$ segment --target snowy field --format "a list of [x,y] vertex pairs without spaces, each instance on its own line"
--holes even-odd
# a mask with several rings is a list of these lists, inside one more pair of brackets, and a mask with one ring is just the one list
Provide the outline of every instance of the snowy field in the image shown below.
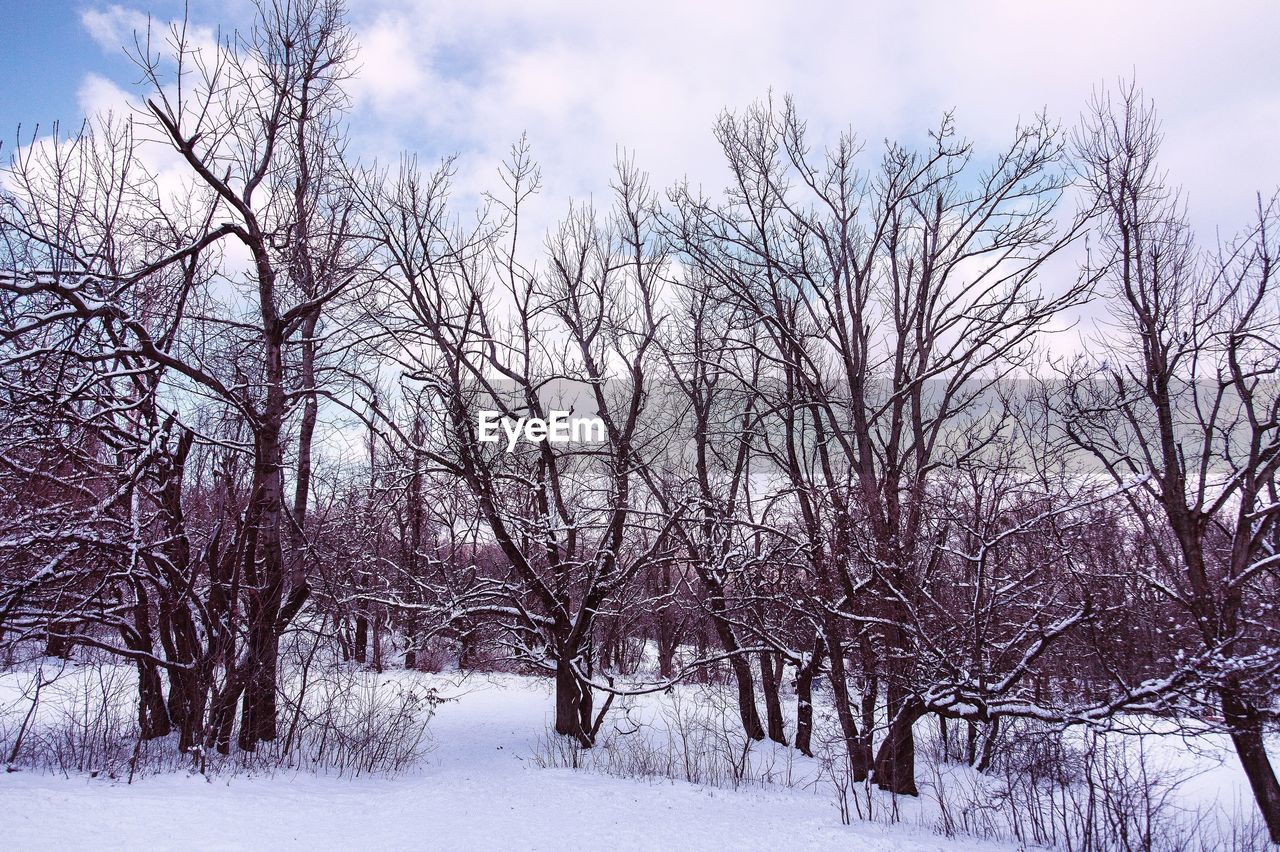
[[[21,771],[0,775],[0,847],[7,849],[553,849],[567,848],[812,849],[836,848],[877,850],[1012,849],[1018,846],[936,834],[938,803],[931,797],[927,747],[922,747],[922,800],[901,800],[900,825],[859,821],[843,826],[830,785],[822,780],[821,761],[770,746],[756,746],[748,774],[758,780],[735,789],[661,778],[617,778],[602,772],[546,767],[556,750],[546,733],[551,705],[549,682],[511,675],[476,675],[466,678],[396,673],[395,678],[419,678],[447,698],[430,724],[431,750],[417,768],[398,776],[342,778],[292,771],[268,774],[224,773],[207,780],[198,774],[164,773],[125,781]],[[1175,767],[1190,780],[1178,790],[1199,800],[1184,802],[1189,813],[1215,799],[1225,811],[1237,808],[1246,790],[1235,764],[1219,761],[1214,745],[1200,740],[1193,750],[1174,738],[1160,738],[1152,767]],[[615,742],[626,736],[669,735],[673,701],[688,708],[706,694],[691,686],[673,696],[652,697],[612,709],[607,725]],[[16,674],[3,675],[10,699]],[[776,778],[776,783],[758,783],[761,776]]]
[[441,706],[431,728],[435,745],[421,768],[398,778],[332,778],[300,773],[257,778],[169,775],[119,782],[18,772],[0,776],[5,849],[422,849],[696,848],[701,849],[857,848],[871,850],[1001,849],[1000,845],[954,842],[914,828],[867,824],[843,826],[827,794],[788,789],[725,790],[676,782],[621,779],[594,773],[538,768],[534,759],[547,725],[551,693],[542,682],[510,676],[469,678],[464,683],[438,678],[445,694],[457,697]]

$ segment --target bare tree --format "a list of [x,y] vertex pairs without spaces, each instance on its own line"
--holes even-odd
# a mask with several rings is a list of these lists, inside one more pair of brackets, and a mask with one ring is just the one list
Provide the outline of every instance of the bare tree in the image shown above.
[[[755,681],[747,652],[750,645],[736,621],[740,614],[733,588],[748,581],[745,572],[752,543],[751,531],[740,522],[751,517],[750,477],[753,440],[760,423],[758,382],[762,371],[760,353],[739,338],[751,334],[751,319],[723,301],[713,280],[692,270],[680,281],[669,332],[662,343],[666,370],[676,389],[669,402],[682,414],[671,424],[680,437],[668,458],[651,458],[643,471],[659,510],[676,521],[671,529],[700,588],[700,596],[734,677],[740,718],[747,737],[759,740],[766,736],[756,704]],[[783,742],[777,713],[770,717],[771,738]],[[770,706],[776,710],[776,689]]]
[[[980,420],[992,390],[1023,365],[1029,343],[1049,319],[1084,295],[1082,283],[1045,297],[1036,286],[1037,272],[1046,259],[1076,237],[1078,225],[1056,233],[1053,210],[1066,183],[1061,135],[1044,119],[1017,130],[1013,143],[982,171],[972,164],[971,146],[957,139],[949,116],[932,135],[930,148],[917,152],[890,144],[876,172],[859,171],[860,145],[847,134],[816,163],[790,100],[723,117],[716,129],[734,179],[724,203],[717,206],[682,189],[676,197],[680,216],[671,229],[692,262],[765,331],[772,374],[763,386],[778,426],[765,432],[800,521],[797,546],[813,579],[838,708],[857,774],[869,770],[869,732],[857,730],[844,669],[848,641],[874,652],[863,664],[865,682],[884,681],[889,728],[874,764],[879,784],[898,793],[914,793],[912,725],[925,711],[922,637],[911,616],[930,595],[930,579],[941,553],[928,508],[933,477],[982,453],[1004,426]],[[972,430],[967,441],[954,440],[961,427]]]
[[[515,656],[555,672],[557,731],[590,746],[603,716],[593,712],[594,676],[593,633],[598,615],[642,571],[661,557],[663,532],[638,506],[637,471],[647,439],[645,419],[659,319],[656,308],[664,258],[651,236],[651,201],[642,176],[624,163],[618,172],[616,212],[603,224],[589,207],[577,207],[547,242],[547,271],[538,274],[518,263],[515,244],[521,204],[537,189],[537,174],[523,145],[517,147],[505,176],[512,200],[500,203],[497,222],[483,216],[472,231],[456,227],[446,210],[450,164],[425,177],[409,162],[390,186],[369,199],[368,215],[374,220],[389,270],[389,301],[376,309],[388,353],[409,383],[419,383],[433,396],[439,432],[414,445],[438,471],[466,483],[484,526],[483,535],[500,550],[510,570],[502,577],[475,577],[477,584],[439,601],[447,620],[487,615],[505,622]],[[553,394],[575,389],[603,422],[604,432],[592,443],[562,446],[543,440],[520,447],[480,441],[479,418],[488,409],[513,424],[525,419],[552,420]]]
[[[322,313],[352,282],[347,223],[351,208],[341,161],[342,89],[352,49],[340,2],[263,3],[252,31],[206,45],[179,23],[169,34],[170,53],[154,52],[149,33],[137,46],[136,60],[153,92],[141,117],[104,149],[90,134],[74,145],[75,169],[63,168],[65,153],[23,157],[10,169],[18,194],[6,222],[32,247],[4,278],[4,286],[27,310],[42,300],[57,307],[6,331],[9,340],[73,319],[94,323],[111,342],[102,349],[126,369],[156,377],[152,395],[163,394],[169,411],[187,422],[172,428],[177,448],[190,447],[197,410],[204,400],[240,422],[249,437],[208,436],[254,458],[249,493],[232,542],[219,530],[208,539],[225,553],[205,552],[206,562],[232,574],[212,579],[246,593],[224,607],[246,607],[246,642],[228,634],[218,657],[226,682],[213,703],[212,739],[225,751],[236,702],[244,697],[239,743],[246,751],[276,735],[276,664],[280,634],[307,599],[304,529],[317,407],[317,367]],[[190,182],[177,199],[163,194],[137,162],[143,144],[172,146],[186,166]],[[297,427],[297,468],[292,506],[285,500],[286,448],[295,410],[302,412]],[[73,225],[85,209],[114,203],[119,214],[90,220],[101,230]],[[180,485],[168,495],[167,518],[180,523]],[[232,242],[248,255],[247,269],[220,251]],[[182,651],[170,668],[187,671],[197,663]],[[180,473],[184,457],[162,462]]]
[[1273,839],[1280,842],[1280,788],[1265,749],[1263,723],[1272,716],[1277,626],[1265,603],[1277,592],[1277,469],[1280,465],[1279,314],[1274,272],[1277,254],[1275,201],[1260,203],[1255,225],[1235,242],[1214,252],[1197,247],[1178,193],[1166,184],[1157,159],[1162,134],[1153,108],[1130,83],[1117,93],[1096,96],[1076,140],[1081,177],[1097,201],[1099,219],[1097,249],[1091,258],[1108,289],[1111,316],[1105,339],[1068,371],[1061,412],[1069,438],[1115,480],[1138,477],[1144,483],[1128,497],[1151,551],[1142,577],[1193,630],[1184,663],[1163,674],[1169,683],[1213,685],[1233,743]]

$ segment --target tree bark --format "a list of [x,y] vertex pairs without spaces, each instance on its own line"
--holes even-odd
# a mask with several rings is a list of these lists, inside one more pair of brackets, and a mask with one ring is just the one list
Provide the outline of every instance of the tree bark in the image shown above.
[[914,697],[910,696],[897,699],[897,710],[892,714],[886,735],[875,758],[874,767],[874,781],[880,788],[895,794],[917,796],[918,792],[915,780],[914,761],[915,756],[913,726],[924,714],[924,704]]
[[869,730],[865,736],[860,736],[857,722],[854,718],[844,658],[844,646],[830,615],[825,620],[825,640],[830,660],[830,678],[834,703],[847,751],[853,780],[859,783],[867,778],[871,767],[869,748]]
[[575,738],[583,748],[589,748],[593,745],[592,728],[592,699],[590,686],[583,683],[574,670],[567,655],[563,655],[557,662],[556,675],[556,708],[555,729],[558,734]]
[[760,652],[759,659],[762,676],[762,690],[764,694],[769,739],[786,746],[786,740],[779,690],[779,672],[775,666],[777,655],[771,652]]
[[362,664],[366,663],[368,659],[368,617],[362,613],[356,616],[353,647],[353,654],[355,662]]
[[172,728],[164,697],[162,681],[156,663],[139,659],[137,663],[139,704],[138,713],[141,739],[154,739],[168,735]]
[[1273,843],[1280,843],[1280,787],[1266,750],[1260,718],[1255,708],[1233,688],[1229,686],[1220,691],[1224,720],[1231,726],[1231,738]]
[[795,743],[797,749],[807,756],[813,757],[811,744],[813,724],[812,685],[815,675],[820,671],[825,652],[825,644],[820,634],[814,638],[813,648],[807,663],[798,667],[796,681],[797,705],[797,715]]
[[740,652],[741,646],[731,627],[719,614],[724,608],[724,599],[718,585],[712,578],[703,577],[711,593],[709,599],[713,626],[724,650],[729,655],[728,660],[736,681],[738,708],[745,735],[752,740],[764,740],[765,733],[755,702],[754,682],[749,662]]
[[1000,727],[1000,719],[998,717],[991,720],[987,726],[977,761],[974,766],[977,771],[985,773],[990,768],[995,752],[995,747],[998,739]]

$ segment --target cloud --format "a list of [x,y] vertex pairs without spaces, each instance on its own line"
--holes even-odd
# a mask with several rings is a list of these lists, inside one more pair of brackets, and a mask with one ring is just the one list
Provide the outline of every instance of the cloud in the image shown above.
[[[1118,4],[1086,0],[1067,6],[996,0],[973,3],[848,3],[831,0],[798,4],[656,0],[643,4],[500,0],[471,4],[418,0],[384,0],[351,5],[359,50],[359,75],[349,84],[356,106],[352,121],[353,152],[391,163],[406,149],[428,161],[458,152],[460,194],[468,201],[497,186],[496,169],[514,140],[527,131],[546,185],[527,233],[557,220],[570,197],[604,202],[614,158],[625,147],[659,188],[685,176],[714,193],[727,179],[711,128],[721,109],[739,109],[771,92],[794,94],[817,147],[851,127],[866,141],[871,166],[882,138],[921,143],[944,111],[954,109],[960,132],[989,154],[1010,137],[1016,123],[1042,111],[1073,126],[1093,90],[1132,75],[1157,102],[1167,131],[1163,158],[1173,180],[1184,185],[1199,229],[1230,234],[1246,223],[1256,192],[1270,193],[1280,182],[1280,166],[1268,140],[1280,114],[1280,71],[1272,57],[1271,34],[1280,29],[1280,5],[1254,0],[1227,6],[1192,2]],[[141,11],[116,5],[82,12],[81,21],[98,43],[115,50],[147,22]],[[248,7],[193,4],[193,23],[231,28],[249,23]],[[97,77],[83,83],[81,102],[119,100]]]
[[354,9],[363,69],[353,89],[358,108],[354,132],[366,150],[384,156],[401,147],[433,154],[462,153],[462,180],[493,185],[492,171],[512,140],[527,130],[546,179],[548,201],[602,192],[618,145],[629,147],[659,186],[686,175],[714,190],[724,180],[710,126],[721,108],[741,108],[772,90],[793,93],[818,143],[851,125],[873,148],[885,136],[920,142],[944,110],[955,108],[959,130],[989,152],[1039,110],[1073,125],[1093,89],[1132,75],[1159,104],[1167,132],[1166,159],[1203,214],[1244,222],[1252,193],[1280,184],[1280,166],[1270,152],[1266,129],[1280,105],[1280,75],[1271,56],[1270,34],[1280,29],[1280,7],[1258,1],[1226,7],[1204,3],[1114,4],[1093,0],[1065,6],[1014,2],[909,4],[823,2],[802,4],[742,2],[557,3],[535,0],[458,4],[420,0],[396,0]]
[[90,73],[84,77],[77,92],[77,101],[84,114],[90,116],[111,114],[118,117],[123,117],[130,113],[133,109],[129,93],[112,81],[98,74]]
[[117,51],[123,46],[132,45],[134,32],[145,33],[148,27],[149,19],[145,13],[118,5],[112,5],[105,8],[87,9],[81,13],[80,18],[83,27],[98,45],[108,51]]

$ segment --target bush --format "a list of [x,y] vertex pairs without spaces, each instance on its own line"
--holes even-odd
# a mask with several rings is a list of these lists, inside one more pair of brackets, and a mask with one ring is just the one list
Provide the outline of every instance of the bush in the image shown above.
[[29,770],[130,780],[138,775],[189,770],[210,774],[275,771],[289,769],[346,776],[398,773],[415,765],[429,748],[429,723],[440,700],[436,692],[411,675],[397,679],[343,665],[312,666],[282,678],[280,737],[251,753],[235,751],[227,756],[199,749],[193,756],[178,753],[175,734],[147,741],[140,738],[135,672],[131,666],[101,663],[41,665],[5,675],[6,691],[0,705],[0,752],[6,759],[9,771]]
[[657,717],[646,721],[641,710],[632,702],[623,702],[619,720],[602,731],[594,747],[585,750],[576,741],[548,731],[539,742],[532,758],[538,767],[582,769],[625,778],[678,780],[700,785],[735,789],[745,786],[783,785],[792,786],[796,783],[794,750],[755,744],[744,735],[735,711],[724,702],[724,690],[709,688],[692,702],[677,688],[660,707]]

